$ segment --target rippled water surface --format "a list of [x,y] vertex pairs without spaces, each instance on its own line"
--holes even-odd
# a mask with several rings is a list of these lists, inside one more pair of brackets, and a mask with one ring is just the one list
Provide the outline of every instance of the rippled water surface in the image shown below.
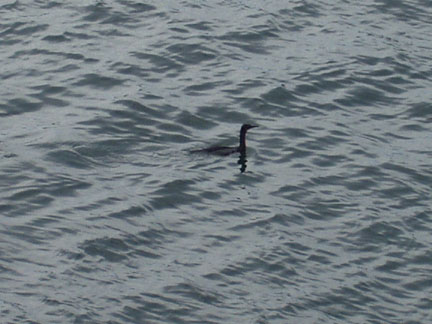
[[[432,151],[431,131],[432,111],[432,5],[427,1],[143,1],[123,0],[89,1],[25,1],[3,1],[0,7],[0,157],[0,312],[3,323],[402,323],[432,323],[432,219],[431,215]],[[248,132],[247,161],[239,164],[239,156],[222,157],[188,153],[212,144],[236,145],[242,123],[260,125]]]

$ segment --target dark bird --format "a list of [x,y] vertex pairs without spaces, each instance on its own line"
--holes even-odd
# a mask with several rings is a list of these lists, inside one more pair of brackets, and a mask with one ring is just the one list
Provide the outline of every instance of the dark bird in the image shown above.
[[246,134],[249,129],[257,127],[259,126],[256,126],[247,124],[243,124],[240,130],[240,135],[239,146],[235,147],[217,146],[215,146],[203,149],[195,150],[191,151],[191,153],[205,153],[217,155],[222,156],[227,156],[234,153],[240,153],[240,154],[245,156],[246,152]]

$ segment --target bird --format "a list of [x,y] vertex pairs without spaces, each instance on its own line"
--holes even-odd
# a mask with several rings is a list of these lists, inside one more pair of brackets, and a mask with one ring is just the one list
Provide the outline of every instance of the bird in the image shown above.
[[206,153],[221,156],[226,156],[230,155],[234,153],[239,153],[244,156],[245,156],[246,152],[246,134],[249,129],[254,128],[259,126],[247,124],[243,124],[240,130],[240,133],[239,146],[235,147],[219,146],[214,146],[202,149],[190,151],[190,153]]

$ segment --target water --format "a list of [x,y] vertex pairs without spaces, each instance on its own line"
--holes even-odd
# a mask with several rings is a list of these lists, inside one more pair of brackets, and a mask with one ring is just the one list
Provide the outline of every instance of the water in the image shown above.
[[[149,2],[108,0],[95,2],[4,1],[0,8],[0,57],[2,62],[0,95],[0,247],[0,310],[3,323],[425,323],[432,322],[431,185],[431,63],[432,6],[427,1],[290,1]],[[249,132],[246,170],[241,172],[237,156],[222,158],[187,153],[212,144],[234,145],[241,124],[247,122],[261,126]]]

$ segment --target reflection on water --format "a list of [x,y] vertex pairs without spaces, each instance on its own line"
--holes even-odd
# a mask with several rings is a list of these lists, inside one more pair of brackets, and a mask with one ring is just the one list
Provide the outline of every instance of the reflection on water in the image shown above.
[[239,159],[237,163],[240,165],[240,169],[241,173],[245,172],[245,171],[247,167],[246,152],[242,152],[239,157]]

